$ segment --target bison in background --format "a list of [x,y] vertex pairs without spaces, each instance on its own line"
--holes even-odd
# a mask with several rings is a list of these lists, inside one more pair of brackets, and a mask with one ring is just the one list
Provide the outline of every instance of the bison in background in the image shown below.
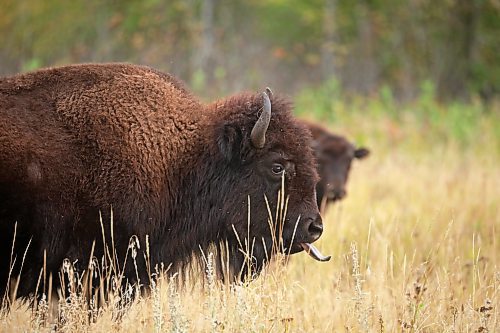
[[[317,178],[309,130],[293,118],[290,105],[286,100],[263,93],[256,94],[244,93],[205,105],[200,102],[176,78],[147,67],[125,64],[85,64],[46,69],[0,79],[0,214],[1,250],[0,292],[5,293],[14,228],[17,222],[14,255],[17,259],[12,277],[18,274],[23,251],[27,249],[18,296],[23,296],[33,292],[42,266],[55,277],[65,257],[77,262],[80,268],[86,269],[94,240],[93,255],[100,260],[105,255],[103,238],[110,240],[113,228],[113,241],[118,259],[123,260],[133,234],[144,244],[149,236],[150,266],[162,263],[179,268],[212,246],[227,245],[229,266],[236,279],[240,273],[253,275],[259,272],[275,251],[272,233],[281,230],[284,246],[281,250],[291,254],[304,250],[326,261],[311,244],[321,236],[323,228],[315,196]],[[283,181],[289,198],[287,215],[283,226],[269,225],[264,194],[273,208],[277,203],[277,195]],[[239,247],[248,235],[253,248],[251,261],[246,261]],[[138,256],[139,277],[142,283],[148,282],[144,259]],[[131,262],[127,262],[124,270],[126,279],[135,280],[135,270]],[[251,225],[248,231],[247,215],[250,205]],[[112,228],[109,221],[111,210],[113,214]],[[105,224],[101,229],[100,213]]]
[[318,125],[308,122],[304,122],[310,131],[313,138],[312,145],[317,161],[317,169],[320,179],[316,187],[317,197],[317,203],[320,208],[321,212],[324,212],[327,204],[343,199],[347,195],[346,184],[353,159],[362,159],[368,156],[370,152],[367,148],[361,147],[357,148],[343,136],[337,135]]

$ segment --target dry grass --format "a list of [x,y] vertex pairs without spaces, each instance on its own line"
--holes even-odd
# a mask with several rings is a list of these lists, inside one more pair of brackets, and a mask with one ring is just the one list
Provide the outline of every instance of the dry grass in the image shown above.
[[130,302],[123,292],[102,309],[91,308],[78,294],[68,296],[68,302],[41,302],[36,311],[18,300],[0,319],[0,332],[81,332],[102,332],[109,331],[132,332],[342,332],[496,332],[500,326],[499,294],[500,282],[500,158],[495,154],[462,151],[457,148],[423,150],[419,153],[384,148],[379,151],[375,150],[370,158],[355,165],[349,186],[349,196],[339,205],[330,208],[324,219],[326,230],[318,245],[324,254],[332,254],[332,261],[325,263],[315,262],[303,253],[292,256],[287,266],[276,263],[268,267],[257,280],[247,285],[221,285],[211,280],[214,273],[209,264],[205,273],[209,279],[204,288],[194,282],[180,289],[173,278],[161,278],[154,284],[150,294]]

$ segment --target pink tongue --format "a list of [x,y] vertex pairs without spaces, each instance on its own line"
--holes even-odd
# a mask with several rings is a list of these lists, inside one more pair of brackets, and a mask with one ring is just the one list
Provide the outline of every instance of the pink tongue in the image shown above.
[[324,262],[325,261],[329,261],[331,257],[332,256],[326,256],[322,255],[318,249],[313,245],[309,243],[300,243],[300,244],[304,250],[306,252],[313,258],[318,261]]

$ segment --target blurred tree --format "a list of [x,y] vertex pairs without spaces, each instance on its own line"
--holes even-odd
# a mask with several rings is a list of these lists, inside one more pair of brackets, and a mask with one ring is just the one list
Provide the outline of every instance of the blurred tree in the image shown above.
[[213,82],[214,68],[214,13],[216,0],[203,0],[202,3],[201,17],[202,33],[200,49],[198,53],[198,58],[197,65],[204,74],[206,79],[209,84]]
[[328,80],[335,76],[335,62],[336,64],[335,55],[335,47],[336,43],[335,32],[336,12],[337,0],[325,0],[324,6],[323,21],[323,31],[324,39],[321,47],[321,63],[323,78],[323,80]]
[[136,0],[71,1],[55,0],[34,1],[28,0],[3,0],[0,15],[0,75],[33,69],[43,66],[92,61],[129,61],[153,66],[191,80],[196,89],[205,96],[244,89],[261,89],[263,85],[271,85],[277,90],[290,93],[309,85],[319,84],[334,77],[345,93],[374,94],[382,87],[391,90],[396,99],[414,99],[419,93],[423,82],[430,81],[435,83],[439,97],[446,99],[465,98],[478,93],[485,100],[494,99],[500,92],[500,2],[496,0],[449,0],[445,1],[417,0],[373,0],[351,1],[329,0]]

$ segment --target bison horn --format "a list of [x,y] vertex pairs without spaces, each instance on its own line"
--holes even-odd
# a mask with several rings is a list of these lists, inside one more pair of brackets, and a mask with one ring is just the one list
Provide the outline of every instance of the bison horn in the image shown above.
[[[271,116],[271,104],[269,96],[267,92],[263,92],[263,110],[260,116],[254,126],[252,130],[250,135],[253,146],[260,149],[264,147],[265,143],[265,135],[269,125]],[[272,94],[271,90],[268,88],[265,89]]]
[[273,96],[273,93],[271,89],[268,87],[267,88],[266,86],[265,91],[269,97],[270,98],[274,97]]

